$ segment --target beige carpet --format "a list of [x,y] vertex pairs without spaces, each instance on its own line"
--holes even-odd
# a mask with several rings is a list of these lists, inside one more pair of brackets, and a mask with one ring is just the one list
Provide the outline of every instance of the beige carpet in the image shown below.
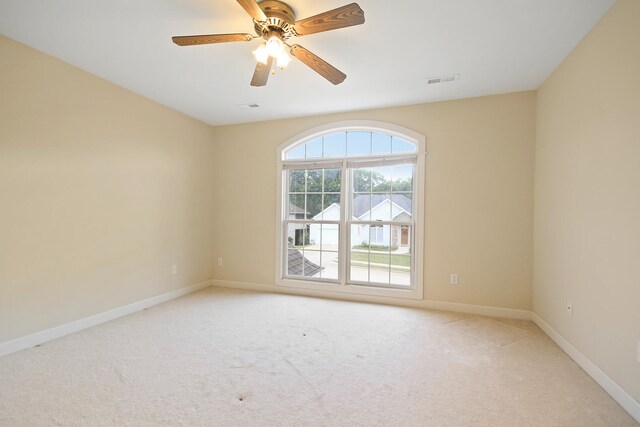
[[98,425],[135,425],[388,426],[630,426],[638,424],[531,322],[502,320],[470,315],[300,297],[210,289],[0,359],[0,426]]

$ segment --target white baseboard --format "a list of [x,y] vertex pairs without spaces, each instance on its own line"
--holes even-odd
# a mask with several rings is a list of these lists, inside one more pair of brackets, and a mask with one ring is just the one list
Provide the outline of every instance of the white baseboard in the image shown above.
[[208,280],[197,284],[172,291],[140,301],[121,307],[110,310],[61,325],[29,335],[1,343],[0,344],[0,357],[32,347],[91,327],[165,302],[208,287],[212,285],[212,280]]
[[531,320],[531,312],[528,310],[514,309],[499,307],[467,304],[446,302],[434,300],[423,300],[423,306],[430,309],[438,310],[459,312],[486,316],[525,320]]
[[303,289],[297,289],[289,287],[214,279],[211,285],[215,287],[249,290],[261,292],[278,293],[345,300],[412,307],[446,311],[450,311],[496,317],[531,320],[531,312],[527,310],[512,309],[499,307],[485,306],[429,300],[423,300],[405,299],[334,292]]
[[547,323],[535,313],[532,313],[532,321],[543,331],[592,378],[618,403],[637,421],[640,422],[640,404],[614,381],[569,342],[556,331]]

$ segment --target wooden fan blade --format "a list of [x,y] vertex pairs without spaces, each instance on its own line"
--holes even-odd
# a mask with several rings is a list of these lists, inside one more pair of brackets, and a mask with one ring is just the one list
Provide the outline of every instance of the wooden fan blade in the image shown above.
[[257,21],[265,21],[268,19],[264,13],[255,0],[237,0],[238,2],[253,19]]
[[323,77],[335,85],[342,83],[345,79],[346,75],[336,68],[301,46],[296,44],[290,47],[291,48],[290,53],[295,57],[311,68]]
[[174,43],[180,46],[187,46],[207,44],[244,41],[250,41],[254,39],[253,35],[246,33],[235,33],[233,34],[224,34],[204,35],[182,36],[177,36],[171,37]]
[[266,64],[259,62],[257,64],[251,82],[251,86],[265,86],[267,82],[272,66],[273,61],[273,57],[269,56]]
[[357,3],[351,3],[351,4],[332,10],[320,14],[298,21],[294,25],[294,29],[299,36],[332,30],[362,24],[365,22],[364,13]]

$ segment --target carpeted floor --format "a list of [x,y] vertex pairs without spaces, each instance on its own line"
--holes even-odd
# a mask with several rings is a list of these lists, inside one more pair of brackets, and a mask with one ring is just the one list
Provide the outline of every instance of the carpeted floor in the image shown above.
[[634,426],[638,424],[531,322],[495,319],[470,315],[291,296],[255,293],[210,288],[153,308],[0,359],[0,426],[96,425],[150,425],[308,426]]

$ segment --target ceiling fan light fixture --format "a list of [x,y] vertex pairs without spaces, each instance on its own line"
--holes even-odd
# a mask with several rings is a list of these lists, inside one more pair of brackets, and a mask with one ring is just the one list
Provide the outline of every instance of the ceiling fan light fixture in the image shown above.
[[290,63],[292,59],[291,58],[288,53],[284,50],[282,50],[278,55],[276,58],[278,68],[283,69]]
[[263,44],[256,49],[253,53],[257,61],[261,63],[266,65],[269,57],[270,56],[265,45]]
[[278,68],[283,69],[291,62],[291,58],[287,52],[287,48],[283,41],[278,36],[273,36],[268,39],[266,43],[259,46],[253,53],[257,61],[263,64],[267,64],[269,57],[276,59]]
[[284,50],[284,45],[281,39],[276,36],[271,36],[266,43],[266,49],[269,55],[275,58],[277,58],[280,53]]

